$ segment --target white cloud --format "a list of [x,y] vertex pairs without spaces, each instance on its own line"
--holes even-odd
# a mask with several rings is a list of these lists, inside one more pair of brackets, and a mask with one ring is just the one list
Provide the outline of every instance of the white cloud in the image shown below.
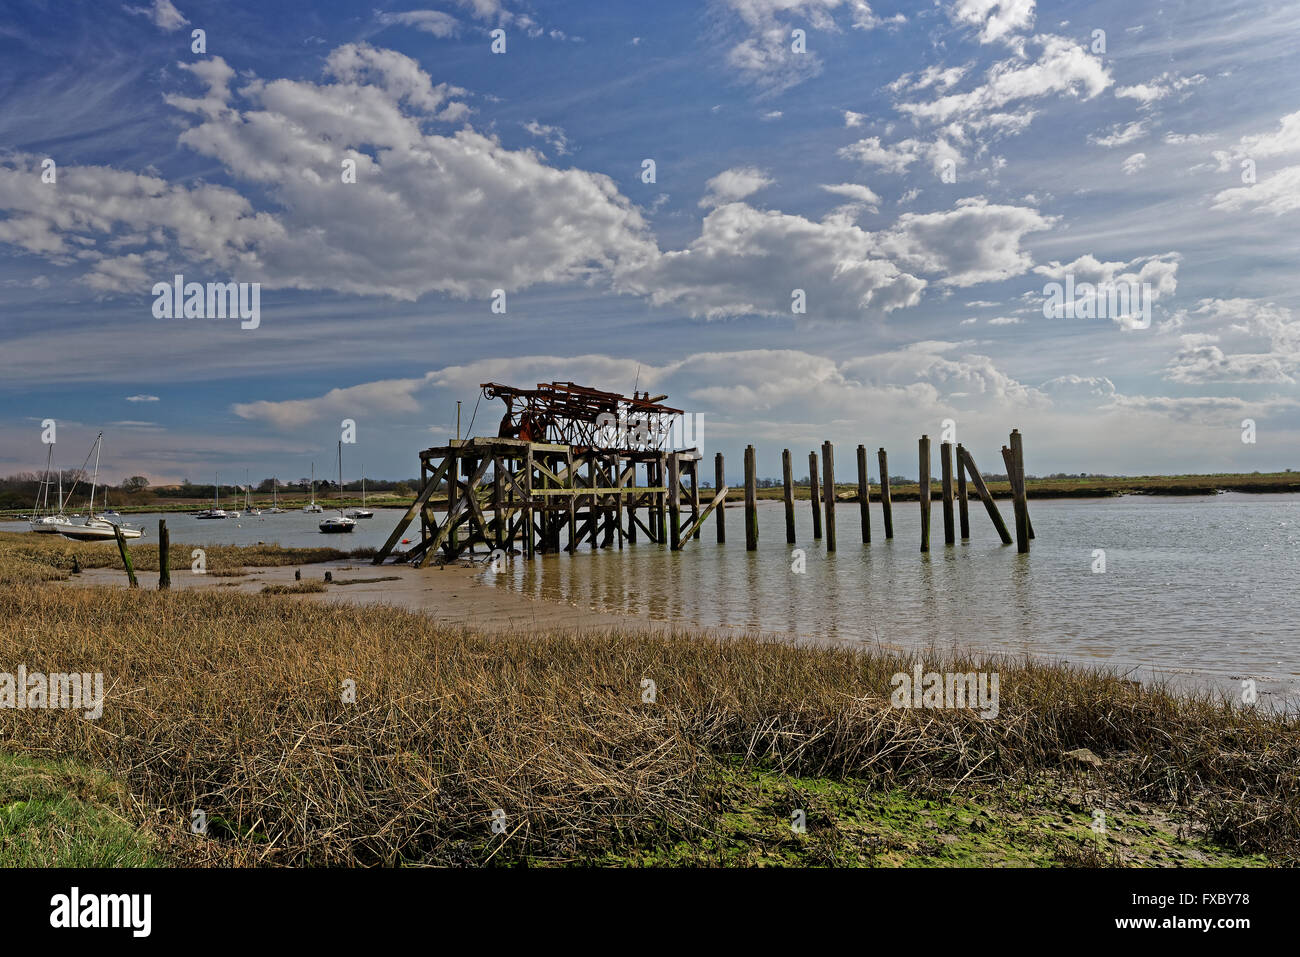
[[[1289,308],[1255,299],[1202,299],[1195,310],[1179,312],[1180,326],[1191,322],[1216,331],[1188,333],[1179,337],[1180,347],[1166,368],[1165,378],[1188,385],[1215,382],[1294,383],[1300,370],[1300,319]],[[1225,335],[1244,350],[1227,352],[1221,345]],[[1244,351],[1245,347],[1262,341],[1266,343],[1269,351]]]
[[1275,132],[1243,136],[1230,150],[1212,152],[1220,172],[1226,172],[1240,160],[1248,158],[1255,160],[1272,158],[1300,151],[1300,110],[1282,117]]
[[706,184],[708,192],[699,202],[700,207],[712,207],[722,205],[742,199],[773,184],[773,180],[762,171],[754,167],[736,167],[722,172],[708,180]]
[[1034,20],[1035,0],[957,0],[949,13],[956,22],[980,28],[979,39],[983,44],[1006,38],[1010,34],[1022,28],[1030,27]]
[[1115,88],[1115,96],[1119,98],[1129,98],[1137,100],[1141,106],[1149,106],[1173,93],[1182,91],[1205,82],[1207,78],[1201,74],[1186,77],[1170,72],[1165,72],[1147,83]]
[[1056,221],[1033,209],[1008,205],[990,205],[982,196],[960,200],[953,210],[923,214],[903,213],[893,227],[881,235],[880,248],[907,268],[917,271],[942,273],[942,284],[962,287],[984,282],[996,281],[1022,274],[1032,266],[1030,255],[1019,247],[1027,233],[1048,229]]
[[157,396],[146,394],[137,394],[135,395],[127,396],[126,401],[135,403],[144,402],[157,402],[161,399]]
[[353,417],[368,413],[376,414],[410,412],[418,411],[420,407],[414,393],[428,383],[425,378],[413,378],[376,381],[345,388],[335,388],[321,396],[304,399],[276,401],[258,401],[232,404],[231,411],[240,418],[251,421],[261,421],[280,429],[294,429],[324,418]]
[[1142,169],[1146,166],[1147,158],[1145,153],[1139,152],[1131,155],[1124,160],[1121,168],[1126,175],[1133,175]]
[[533,120],[523,125],[524,129],[533,136],[544,140],[553,148],[559,157],[569,153],[567,137],[563,129],[557,126],[540,124],[537,120]]
[[1264,212],[1280,215],[1300,208],[1300,165],[1282,168],[1272,175],[1252,185],[1226,189],[1215,194],[1211,208],[1220,211],[1232,211],[1249,210],[1255,212]]
[[1104,135],[1093,134],[1088,137],[1089,141],[1101,146],[1109,148],[1127,144],[1141,138],[1148,133],[1148,125],[1146,121],[1140,120],[1126,124],[1116,124],[1110,128],[1110,132]]
[[456,18],[444,12],[435,10],[413,10],[399,13],[380,13],[378,17],[380,23],[406,25],[440,38],[452,37],[458,32],[459,22]]
[[873,235],[838,217],[821,223],[777,211],[761,211],[742,203],[731,203],[712,210],[702,224],[701,235],[685,249],[664,253],[651,262],[617,273],[620,289],[648,296],[657,304],[679,304],[692,315],[712,318],[753,314],[791,317],[792,290],[805,289],[808,318],[855,319],[872,312],[877,315],[918,303],[925,281],[900,270],[895,264],[877,253]]
[[123,9],[130,14],[147,16],[159,28],[168,32],[173,32],[190,23],[170,0],[154,0],[150,7],[139,7],[124,5]]

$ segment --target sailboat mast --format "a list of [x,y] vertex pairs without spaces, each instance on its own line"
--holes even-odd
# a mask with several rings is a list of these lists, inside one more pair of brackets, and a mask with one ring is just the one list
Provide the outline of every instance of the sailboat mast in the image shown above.
[[102,442],[102,431],[97,437],[95,448],[95,468],[94,475],[92,479],[92,487],[90,495],[88,521],[94,514],[94,499],[97,483],[97,478],[100,460],[100,449]]
[[341,459],[341,439],[338,443],[338,464],[339,486],[339,509],[341,515],[343,513],[342,504],[343,497]]

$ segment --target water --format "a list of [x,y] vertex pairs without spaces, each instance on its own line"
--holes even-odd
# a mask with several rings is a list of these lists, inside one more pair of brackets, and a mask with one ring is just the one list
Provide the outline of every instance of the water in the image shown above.
[[[678,553],[645,544],[511,562],[507,573],[483,577],[523,593],[592,608],[709,626],[726,625],[848,643],[880,641],[910,647],[953,646],[1118,666],[1141,677],[1191,675],[1196,683],[1240,690],[1240,679],[1251,678],[1280,702],[1300,693],[1300,496],[1227,494],[1204,497],[1134,497],[1030,502],[1036,537],[1027,556],[1001,544],[980,503],[971,501],[971,542],[944,547],[941,506],[933,505],[932,552],[919,553],[920,517],[917,502],[894,504],[894,540],[885,541],[880,507],[872,504],[872,546],[862,545],[858,503],[837,506],[837,552],[827,554],[823,541],[813,541],[810,503],[796,502],[797,540],[806,557],[806,573],[793,573],[793,548],[785,543],[783,504],[759,503],[759,548],[745,551],[743,510],[727,510],[727,545],[717,545],[712,515],[697,540]],[[1093,573],[1094,549],[1105,549],[1105,573]],[[1010,522],[1009,502],[999,504]]]
[[[484,571],[484,583],[595,610],[705,626],[732,626],[847,643],[881,641],[902,646],[948,645],[1119,666],[1139,674],[1182,675],[1239,691],[1240,678],[1253,678],[1279,701],[1300,695],[1300,496],[1228,494],[1205,497],[1138,497],[1030,502],[1037,537],[1028,557],[1001,545],[979,502],[971,501],[971,542],[944,547],[941,508],[933,506],[932,552],[919,553],[919,505],[895,503],[895,539],[886,542],[879,505],[872,505],[873,545],[861,545],[858,504],[841,502],[837,509],[838,551],[830,554],[812,536],[810,503],[796,502],[798,546],[806,554],[806,573],[792,573],[793,553],[785,541],[782,503],[759,503],[759,550],[745,551],[743,511],[727,510],[728,544],[717,545],[712,515],[696,540],[676,554],[662,546],[647,544],[511,561],[502,575]],[[178,514],[165,515],[174,543],[356,547],[381,546],[402,512],[383,508],[348,535],[322,535],[316,528],[321,516],[298,511],[212,522]],[[146,529],[145,542],[155,540],[158,514],[127,517]],[[1105,549],[1106,571],[1093,573],[1094,549]],[[26,530],[26,525],[2,524],[0,530]],[[404,534],[418,541],[418,524]]]

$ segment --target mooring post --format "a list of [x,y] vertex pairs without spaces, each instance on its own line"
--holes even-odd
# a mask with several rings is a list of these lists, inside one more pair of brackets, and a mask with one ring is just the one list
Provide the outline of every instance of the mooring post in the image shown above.
[[785,448],[782,455],[783,489],[785,512],[786,540],[790,544],[795,544],[796,537],[791,452]]
[[858,492],[863,543],[870,544],[871,540],[869,501],[869,478],[867,468],[867,453],[864,445],[860,443],[857,449]]
[[930,440],[927,435],[923,435],[919,441],[919,495],[921,514],[921,552],[929,552],[931,508]]
[[672,452],[669,457],[668,468],[669,524],[670,546],[674,551],[680,549],[680,466],[677,454]]
[[694,530],[691,537],[696,541],[700,536],[700,524],[698,520],[700,516],[700,500],[699,491],[700,487],[699,472],[703,460],[702,456],[690,460],[691,487],[690,491],[691,519],[692,526]]
[[1012,538],[988,489],[969,451],[964,448],[960,448],[959,453],[960,460],[959,464],[965,468],[969,475],[1003,544],[1008,545],[1012,543]]
[[667,487],[668,462],[667,453],[660,453],[658,464],[657,485],[665,489],[657,494],[657,503],[656,514],[658,529],[658,539],[661,544],[667,543],[666,525]]
[[1017,429],[1013,429],[1010,435],[1010,446],[1016,457],[1018,479],[1023,493],[1025,518],[1028,531],[1029,540],[1035,539],[1034,529],[1027,508],[1027,490],[1025,474],[1022,435]]
[[814,451],[809,453],[809,469],[810,495],[813,519],[813,536],[816,541],[822,538],[821,511],[821,505],[819,492],[818,461],[818,454]]
[[1017,552],[1027,553],[1029,549],[1029,540],[1027,518],[1023,489],[1021,485],[1014,451],[1007,446],[1003,446],[1001,452],[1007,472],[1013,499],[1013,514],[1016,531]]
[[114,530],[115,536],[128,578],[130,588],[138,588],[138,582],[136,578],[126,542],[122,532],[120,526],[114,525]]
[[165,519],[160,519],[158,523],[159,553],[159,590],[168,590],[171,584],[170,573],[169,540],[169,533]]
[[880,472],[880,499],[882,507],[884,529],[887,540],[893,538],[892,509],[887,454],[885,449],[881,446],[878,450],[878,460]]
[[[525,496],[522,527],[525,536],[524,549],[524,554],[526,558],[531,560],[535,555],[535,549],[533,519],[533,451],[530,443],[525,454],[524,466],[525,470],[523,491]],[[473,494],[473,487],[467,487],[467,494]]]
[[[725,475],[724,456],[720,452],[715,454],[715,492],[725,486]],[[720,505],[716,509],[716,538],[718,543],[725,543],[725,505]]]
[[835,512],[836,498],[834,468],[833,445],[826,440],[823,444],[823,456],[826,542],[826,551],[831,552],[836,550],[836,519]]
[[566,497],[568,525],[568,541],[566,549],[571,553],[576,551],[577,522],[576,507],[577,485],[573,452],[571,446],[566,446],[566,482],[568,490]]
[[750,445],[746,447],[744,460],[745,470],[745,503],[746,525],[746,549],[751,551],[757,549],[758,535],[756,481],[756,460],[754,446]]
[[954,512],[954,490],[952,468],[952,442],[941,442],[942,505],[945,545],[955,545]]
[[957,484],[960,536],[963,541],[968,540],[970,536],[968,506],[968,494],[965,470],[962,463],[964,447],[959,443],[956,447],[956,456]]
[[624,548],[624,482],[621,456],[617,454],[614,457],[615,474],[617,493],[616,497],[615,516],[616,531],[619,550]]

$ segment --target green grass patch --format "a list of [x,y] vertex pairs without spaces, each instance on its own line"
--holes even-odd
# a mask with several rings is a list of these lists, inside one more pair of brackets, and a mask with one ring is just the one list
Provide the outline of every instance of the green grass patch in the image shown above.
[[41,761],[21,756],[0,754],[0,867],[136,867],[162,865],[155,837],[133,826],[124,815],[123,791],[110,776],[67,761]]

